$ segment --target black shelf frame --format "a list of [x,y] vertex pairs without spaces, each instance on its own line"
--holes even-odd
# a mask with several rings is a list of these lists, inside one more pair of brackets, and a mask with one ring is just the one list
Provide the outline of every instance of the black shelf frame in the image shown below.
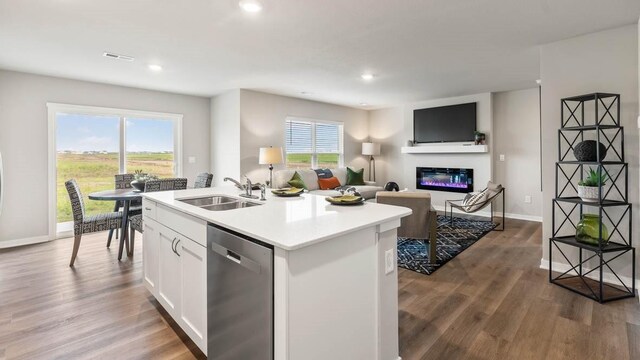
[[[552,235],[549,239],[549,282],[602,303],[635,296],[635,249],[632,244],[632,206],[628,201],[628,165],[625,161],[624,146],[624,129],[620,124],[620,95],[609,93],[593,93],[561,99],[561,126],[558,132],[558,160],[555,173],[555,197],[552,202]],[[585,201],[576,196],[578,180],[583,180],[587,167],[594,169],[600,175],[607,175],[610,186],[604,188],[601,183],[597,202]],[[594,214],[595,207],[600,221],[598,241],[597,245],[579,242],[574,233],[577,227],[576,217],[581,219],[585,213],[585,209]],[[585,134],[605,146],[608,158],[601,159],[600,146],[596,147],[596,161],[585,162],[576,160],[571,156],[577,143],[585,140]],[[632,272],[629,286],[610,265],[611,262],[631,253],[631,264]],[[553,272],[553,257],[554,249],[558,252],[570,268],[563,272]],[[590,107],[588,112],[593,114],[593,122],[587,124],[585,117],[585,107],[588,103]],[[603,225],[605,221],[612,224],[606,239],[603,235]],[[577,249],[578,262],[565,252],[570,249]],[[590,269],[586,266],[592,264],[595,259],[598,263]],[[610,278],[604,279],[604,270],[607,270]],[[565,234],[572,229],[573,235]]]

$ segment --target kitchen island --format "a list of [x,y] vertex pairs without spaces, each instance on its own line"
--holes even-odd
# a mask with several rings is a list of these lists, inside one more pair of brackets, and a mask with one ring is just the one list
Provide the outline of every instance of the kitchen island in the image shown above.
[[[260,339],[267,337],[269,342],[258,351],[267,359],[365,359],[398,360],[398,320],[396,254],[396,228],[400,226],[400,219],[412,213],[407,208],[371,203],[355,206],[335,206],[326,202],[323,196],[304,194],[299,197],[283,198],[268,194],[266,201],[239,198],[240,190],[235,186],[150,193],[144,194],[143,207],[144,231],[143,244],[144,284],[176,322],[209,358],[247,358]],[[241,279],[252,271],[268,280],[269,296],[261,297],[247,281],[246,295],[241,291],[244,280],[222,279],[225,267],[241,263],[245,267],[232,276]],[[258,244],[269,257],[269,267],[237,254],[247,247],[232,244],[231,238]],[[241,200],[247,207],[203,206],[199,199],[214,199],[208,202],[225,202]],[[211,232],[224,234],[228,247],[219,246]],[[250,303],[249,310],[236,314],[233,310]],[[218,294],[217,283],[224,284],[224,294]],[[257,326],[251,327],[248,321],[260,318]]]

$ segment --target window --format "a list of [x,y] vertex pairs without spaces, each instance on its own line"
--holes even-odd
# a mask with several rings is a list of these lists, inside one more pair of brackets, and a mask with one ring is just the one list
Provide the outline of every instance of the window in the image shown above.
[[310,120],[295,118],[287,118],[286,123],[286,162],[287,168],[296,169],[323,168],[334,168],[342,166],[343,160],[343,125],[339,123]]
[[181,115],[57,104],[48,104],[49,111],[50,155],[50,187],[55,189],[50,200],[52,210],[50,232],[59,233],[71,229],[73,217],[71,208],[64,182],[73,178],[78,182],[85,198],[85,208],[87,215],[113,211],[114,206],[112,202],[88,200],[87,195],[93,192],[114,188],[114,175],[120,173],[131,173],[137,170],[163,177],[180,176],[180,149]]

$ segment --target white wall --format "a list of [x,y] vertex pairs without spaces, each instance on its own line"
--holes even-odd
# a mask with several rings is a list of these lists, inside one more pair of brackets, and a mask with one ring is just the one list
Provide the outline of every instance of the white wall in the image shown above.
[[[541,221],[542,215],[542,199],[540,169],[540,129],[539,90],[538,87],[531,89],[494,93],[493,102],[493,151],[494,179],[504,185],[507,190],[506,203],[506,211],[524,218]],[[531,196],[531,203],[525,203],[524,196]],[[505,155],[504,161],[499,160],[500,153]]]
[[218,186],[222,185],[224,177],[230,177],[238,180],[241,174],[240,167],[240,90],[236,89],[217,96],[211,99],[211,168],[214,176],[213,185]]
[[[548,260],[548,240],[552,232],[552,199],[554,195],[554,169],[557,158],[557,131],[560,126],[560,98],[599,91],[617,93],[621,94],[621,122],[625,129],[625,152],[626,160],[629,164],[629,201],[633,203],[634,225],[633,239],[636,245],[640,239],[640,228],[638,220],[639,180],[639,153],[637,124],[638,106],[638,33],[637,24],[577,37],[541,46],[541,58],[543,141],[543,260]],[[627,256],[624,261],[619,261],[612,266],[624,274],[630,275],[630,265]],[[562,256],[554,254],[553,260],[560,262]],[[570,251],[569,256],[576,253]]]
[[[47,102],[176,113],[183,114],[183,175],[193,180],[198,172],[209,171],[209,99],[117,86],[0,70],[0,150],[3,155],[5,174],[5,194],[4,209],[0,218],[0,242],[46,237],[48,232],[48,195],[47,160],[48,156],[47,123]],[[196,156],[196,163],[190,165],[187,161],[188,156]]]
[[[285,118],[291,116],[340,122],[344,122],[344,159],[345,165],[355,168],[367,168],[367,160],[361,154],[361,143],[367,139],[369,131],[367,111],[342,106],[247,90],[240,90],[240,106],[241,130],[240,145],[241,160],[240,164],[241,174],[246,174],[255,182],[263,182],[269,178],[267,165],[258,165],[258,155],[260,147],[276,146],[285,146]],[[274,170],[283,169],[285,164],[274,165]]]

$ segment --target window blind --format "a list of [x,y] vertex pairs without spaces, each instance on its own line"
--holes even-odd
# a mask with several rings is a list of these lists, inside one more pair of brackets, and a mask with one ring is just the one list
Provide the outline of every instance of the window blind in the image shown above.
[[316,129],[315,133],[316,143],[316,153],[331,153],[336,154],[340,152],[340,146],[339,142],[340,136],[340,125],[334,124],[316,123]]
[[286,152],[289,153],[296,154],[313,153],[312,128],[312,123],[288,120],[286,123]]

